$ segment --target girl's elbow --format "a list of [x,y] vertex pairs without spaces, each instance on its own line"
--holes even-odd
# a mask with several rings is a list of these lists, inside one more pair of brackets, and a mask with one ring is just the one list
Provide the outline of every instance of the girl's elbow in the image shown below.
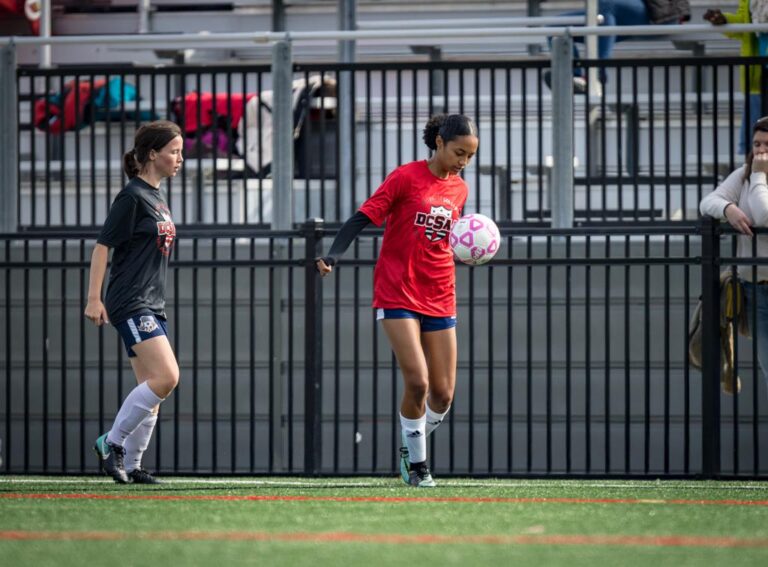
[[699,207],[699,211],[702,216],[717,216],[712,214],[713,207],[711,199],[704,198],[700,203]]
[[758,214],[753,214],[753,226],[759,228],[763,228],[768,227],[768,211]]

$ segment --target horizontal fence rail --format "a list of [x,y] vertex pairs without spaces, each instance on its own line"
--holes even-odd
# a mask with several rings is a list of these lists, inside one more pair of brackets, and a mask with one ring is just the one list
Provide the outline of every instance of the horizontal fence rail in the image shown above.
[[[688,363],[688,323],[700,295],[706,303],[707,352],[719,353],[719,338],[710,333],[719,316],[718,273],[734,264],[733,235],[708,219],[698,225],[560,230],[504,227],[502,249],[489,265],[473,268],[457,265],[459,367],[455,400],[448,419],[430,439],[430,462],[437,475],[547,476],[728,477],[766,478],[768,468],[760,448],[766,440],[766,394],[750,339],[737,339],[737,365],[743,388],[737,397],[720,394],[719,358],[707,360],[702,374]],[[397,474],[399,440],[398,407],[403,388],[395,360],[371,308],[372,273],[381,244],[381,230],[364,231],[329,278],[319,279],[313,261],[336,231],[315,220],[295,231],[273,232],[248,226],[241,229],[181,228],[169,271],[168,304],[170,339],[181,365],[181,385],[163,405],[155,439],[144,464],[164,474]],[[89,259],[96,232],[4,235],[0,241],[0,432],[4,473],[88,473],[97,471],[89,449],[94,439],[109,427],[120,402],[135,382],[116,332],[92,326],[83,317]],[[750,257],[739,264],[766,264]]]
[[[507,41],[532,36],[640,36],[671,35],[682,37],[694,34],[709,34],[718,33],[708,24],[690,24],[683,26],[650,25],[628,26],[575,26],[530,27],[477,27],[470,25],[456,29],[452,34],[445,36],[443,29],[424,28],[420,29],[393,29],[384,27],[374,30],[329,30],[264,32],[178,33],[163,33],[153,34],[67,35],[43,37],[13,36],[0,38],[0,45],[43,45],[90,44],[158,46],[175,46],[185,48],[215,44],[226,45],[278,42],[282,41],[307,42],[334,42],[340,40],[365,40],[376,39],[400,41],[438,38],[444,43],[460,42],[468,38],[480,38],[501,37]],[[717,31],[729,33],[734,32],[760,33],[768,30],[768,23],[745,24],[730,24],[718,26]],[[538,25],[534,18],[526,21],[532,26]]]
[[[17,73],[19,130],[18,217],[20,227],[100,226],[113,199],[125,182],[121,169],[121,155],[131,147],[134,129],[145,120],[163,117],[178,122],[185,133],[186,163],[177,177],[168,183],[170,205],[178,224],[271,224],[273,209],[271,169],[271,69],[267,66],[239,65],[55,69],[20,68]],[[470,186],[469,207],[510,226],[548,226],[551,221],[553,142],[559,129],[552,119],[548,60],[533,59],[524,61],[337,64],[294,64],[294,142],[293,220],[319,216],[332,223],[344,221],[399,163],[428,157],[420,135],[428,116],[438,112],[465,113],[476,120],[481,141],[478,154],[464,175]],[[745,97],[739,74],[741,65],[765,63],[765,58],[692,57],[663,59],[576,60],[575,73],[594,68],[603,78],[599,94],[574,94],[574,221],[577,226],[620,224],[628,221],[660,224],[697,218],[697,201],[744,161],[738,148]],[[340,106],[338,96],[347,80],[353,105]],[[350,144],[342,148],[341,124],[351,123]],[[353,171],[344,171],[340,156],[349,151]],[[340,112],[351,113],[348,122],[341,119]]]

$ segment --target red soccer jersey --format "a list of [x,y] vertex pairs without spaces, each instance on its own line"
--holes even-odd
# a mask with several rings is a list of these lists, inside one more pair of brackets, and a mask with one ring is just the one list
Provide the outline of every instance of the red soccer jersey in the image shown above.
[[468,188],[461,176],[451,175],[445,179],[436,177],[429,169],[426,160],[406,164],[393,171],[360,209],[378,227],[386,220],[386,224],[381,251],[374,272],[373,308],[408,309],[428,316],[447,317],[456,315],[455,283],[455,268],[452,251],[449,244],[449,234],[467,199]]

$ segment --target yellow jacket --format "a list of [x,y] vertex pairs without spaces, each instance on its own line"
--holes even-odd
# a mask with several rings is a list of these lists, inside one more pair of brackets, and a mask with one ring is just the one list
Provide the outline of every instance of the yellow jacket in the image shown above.
[[[723,35],[741,41],[740,55],[744,56],[755,56],[759,55],[757,34],[750,32],[728,32]],[[747,24],[752,22],[750,11],[750,0],[740,0],[736,13],[722,13],[728,24]],[[750,93],[755,94],[760,94],[761,76],[761,67],[757,65],[751,65],[749,68],[749,85]],[[746,70],[747,66],[742,66],[741,71],[741,81],[742,89],[746,89]]]

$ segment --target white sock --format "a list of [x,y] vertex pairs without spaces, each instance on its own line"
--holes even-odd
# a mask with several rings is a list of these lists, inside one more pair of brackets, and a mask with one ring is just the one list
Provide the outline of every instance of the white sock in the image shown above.
[[141,468],[142,457],[148,446],[155,426],[158,418],[157,414],[152,413],[142,421],[133,433],[126,438],[124,443],[125,453],[124,461],[126,473]]
[[442,413],[438,413],[433,411],[427,402],[426,407],[426,414],[425,435],[428,437],[434,430],[438,428],[444,419],[447,414],[450,410],[450,406]]
[[164,400],[159,397],[152,391],[147,382],[143,382],[133,389],[128,395],[120,408],[107,438],[108,442],[113,444],[122,446],[126,438],[153,412],[153,408]]
[[413,463],[418,463],[426,461],[427,451],[425,430],[426,422],[426,414],[418,419],[409,419],[400,414],[401,427],[409,453],[409,461]]

